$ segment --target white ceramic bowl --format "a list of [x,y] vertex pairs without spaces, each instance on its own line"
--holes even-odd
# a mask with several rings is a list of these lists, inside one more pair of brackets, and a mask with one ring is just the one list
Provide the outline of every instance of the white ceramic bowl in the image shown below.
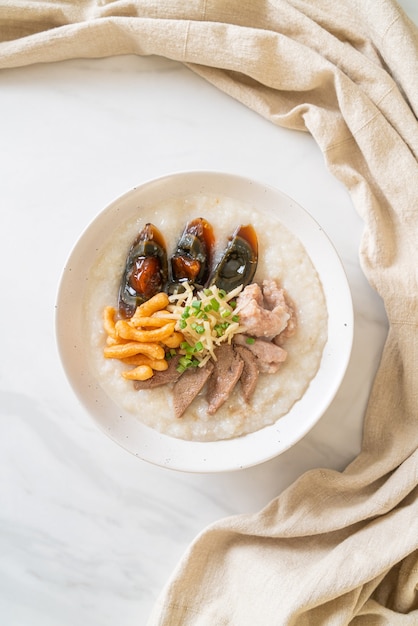
[[[218,472],[246,468],[273,458],[299,441],[316,423],[328,407],[340,385],[346,370],[351,352],[353,333],[353,316],[351,295],[343,267],[333,246],[320,226],[295,202],[277,190],[244,177],[214,172],[187,172],[166,176],[140,185],[112,203],[99,214],[80,236],[68,259],[61,278],[56,307],[56,334],[59,351],[64,368],[73,389],[81,403],[100,428],[119,445],[140,458],[163,467],[190,472]],[[98,384],[89,368],[87,350],[78,340],[82,333],[83,318],[82,313],[83,288],[90,268],[94,262],[103,237],[112,232],[123,216],[128,218],[136,214],[140,205],[157,203],[175,195],[180,196],[193,193],[221,194],[255,205],[262,212],[273,213],[302,242],[317,271],[323,286],[328,312],[328,335],[319,370],[301,399],[294,404],[290,411],[271,425],[253,433],[227,440],[212,442],[192,442],[170,437],[143,425],[137,418],[123,411],[113,403]]]

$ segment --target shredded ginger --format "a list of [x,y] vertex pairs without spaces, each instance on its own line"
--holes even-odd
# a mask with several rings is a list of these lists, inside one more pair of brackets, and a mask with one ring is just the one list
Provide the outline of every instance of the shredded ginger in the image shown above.
[[242,285],[227,293],[213,285],[209,288],[194,292],[189,283],[184,282],[184,291],[169,296],[170,303],[167,308],[176,322],[176,329],[183,334],[184,340],[177,352],[184,358],[180,360],[180,368],[185,369],[191,366],[202,366],[211,358],[216,361],[215,348],[225,342],[231,343],[233,335],[241,331],[239,323],[239,316],[234,313],[236,298],[242,289]]

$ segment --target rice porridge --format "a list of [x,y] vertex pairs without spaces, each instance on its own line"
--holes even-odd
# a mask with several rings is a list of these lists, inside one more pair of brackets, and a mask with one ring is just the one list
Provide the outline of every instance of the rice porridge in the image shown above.
[[[96,379],[109,397],[119,406],[150,427],[175,438],[197,441],[212,441],[231,438],[255,431],[273,423],[289,411],[294,403],[301,398],[318,369],[327,337],[328,318],[325,299],[320,281],[311,261],[300,241],[274,217],[260,212],[254,207],[227,197],[196,194],[184,197],[168,199],[152,207],[139,207],[137,218],[124,222],[104,241],[94,265],[90,270],[87,290],[84,297],[85,339],[90,347],[91,367]],[[203,217],[213,226],[216,242],[216,253],[218,257],[226,247],[228,238],[240,224],[252,224],[257,232],[258,242],[258,265],[253,281],[260,284],[263,279],[273,279],[286,291],[295,307],[297,319],[297,329],[294,335],[288,338],[283,346],[287,352],[286,360],[275,374],[260,373],[252,399],[247,403],[237,387],[215,414],[209,416],[204,388],[195,398],[182,417],[174,418],[171,386],[166,385],[153,389],[135,390],[133,382],[123,378],[120,373],[127,367],[118,360],[104,358],[103,351],[107,337],[103,327],[103,309],[110,305],[117,308],[118,290],[128,251],[137,234],[149,221],[162,232],[166,242],[168,259],[173,252],[186,223],[197,217]]]

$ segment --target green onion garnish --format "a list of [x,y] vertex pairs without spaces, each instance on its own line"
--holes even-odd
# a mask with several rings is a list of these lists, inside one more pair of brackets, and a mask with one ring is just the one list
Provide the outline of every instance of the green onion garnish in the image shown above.
[[220,305],[218,301],[214,298],[212,298],[210,302],[212,306],[213,310],[217,312],[219,309]]

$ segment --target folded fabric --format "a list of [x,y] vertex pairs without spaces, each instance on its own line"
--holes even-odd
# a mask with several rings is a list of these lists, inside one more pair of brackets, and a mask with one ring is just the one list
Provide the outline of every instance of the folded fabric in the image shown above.
[[393,0],[233,0],[113,1],[88,2],[4,2],[0,8],[0,69],[78,57],[100,57],[119,54],[160,55],[182,62],[221,89],[278,125],[310,132],[322,150],[327,167],[346,186],[365,225],[360,254],[365,274],[385,303],[390,329],[368,405],[361,453],[342,473],[318,468],[305,474],[256,515],[242,515],[219,521],[203,531],[191,545],[161,595],[149,622],[150,626],[343,625],[418,624],[418,330],[418,161],[418,31]]

